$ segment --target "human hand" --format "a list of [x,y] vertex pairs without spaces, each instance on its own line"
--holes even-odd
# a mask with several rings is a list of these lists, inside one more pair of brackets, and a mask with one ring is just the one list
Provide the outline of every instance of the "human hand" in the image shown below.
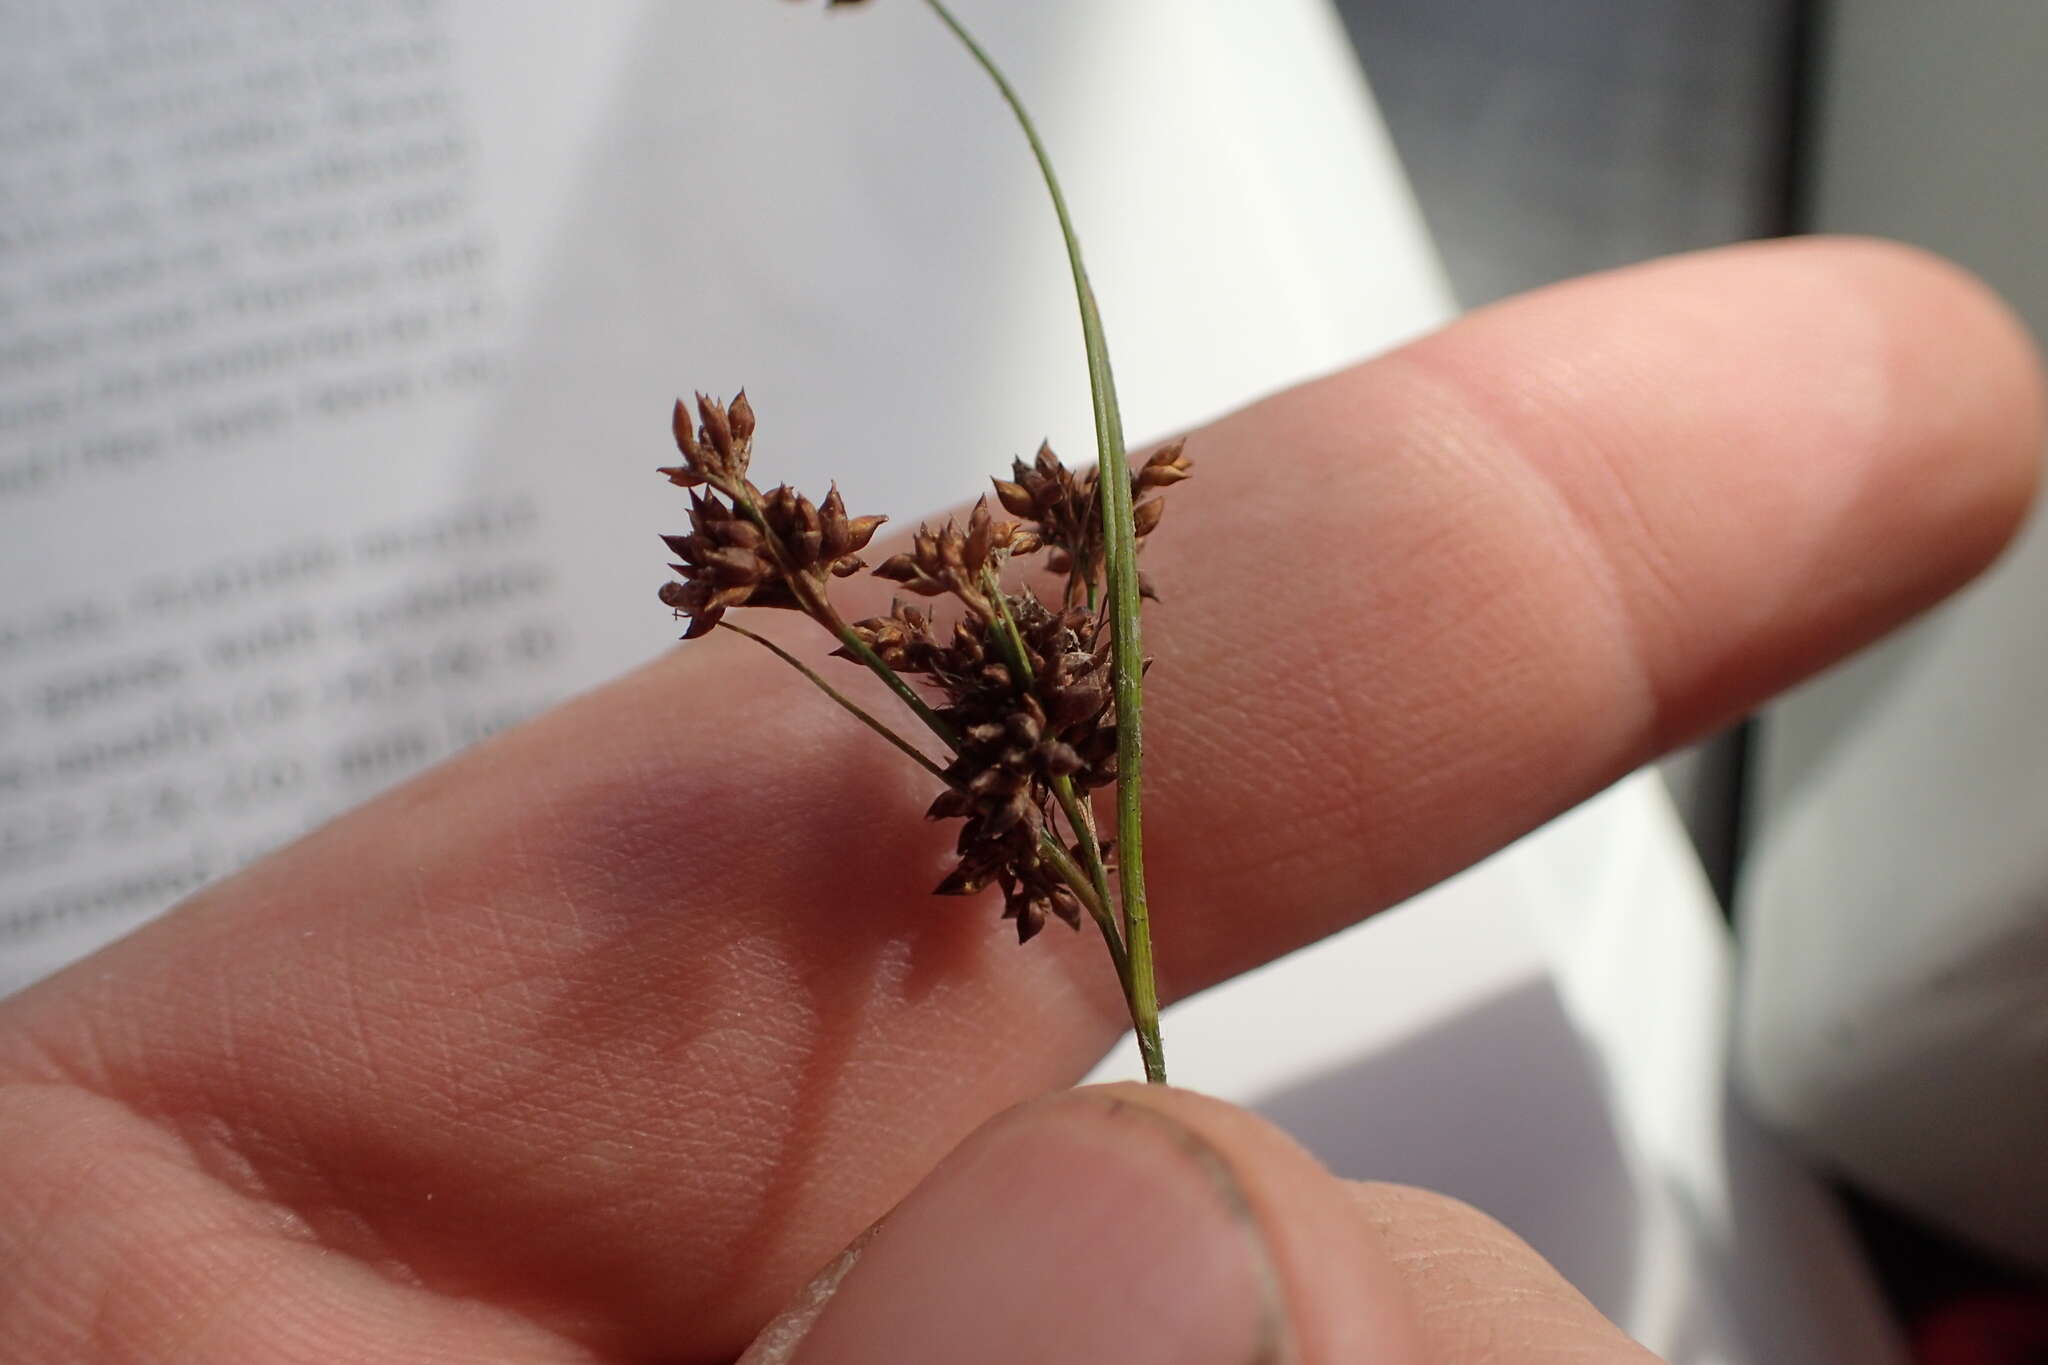
[[[1338,1182],[1259,1118],[1197,1095],[1136,1087],[1046,1095],[1074,1082],[1123,1027],[1117,987],[1088,937],[1049,934],[1020,951],[983,905],[932,902],[944,837],[921,825],[925,777],[742,642],[704,641],[469,753],[189,901],[182,909],[0,1007],[0,1351],[20,1362],[727,1362],[842,1248],[890,1209],[794,1360],[1405,1363],[1646,1360],[1518,1241],[1476,1213],[1426,1193]],[[1871,243],[1803,242],[1733,249],[1570,285],[1481,313],[1416,346],[1237,413],[1196,438],[1203,476],[1176,494],[1174,530],[1151,552],[1172,602],[1154,618],[1149,833],[1165,986],[1194,992],[1409,895],[1928,605],[1985,565],[2023,514],[2043,436],[2040,379],[2021,331],[1974,283],[1920,255]]]

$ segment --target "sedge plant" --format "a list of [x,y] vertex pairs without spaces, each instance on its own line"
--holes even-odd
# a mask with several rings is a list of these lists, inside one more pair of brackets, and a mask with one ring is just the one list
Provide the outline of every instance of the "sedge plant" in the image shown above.
[[[885,517],[848,515],[836,485],[817,503],[783,484],[764,491],[750,478],[757,416],[743,391],[728,404],[703,395],[674,407],[673,435],[683,461],[659,472],[690,492],[689,531],[663,538],[677,560],[660,599],[688,622],[685,640],[726,628],[767,648],[941,784],[927,818],[958,821],[955,867],[934,890],[950,897],[997,891],[1022,943],[1055,918],[1078,930],[1089,919],[1103,939],[1126,1001],[1148,1081],[1166,1080],[1142,841],[1143,601],[1154,596],[1137,566],[1139,548],[1160,524],[1163,492],[1192,472],[1183,442],[1166,445],[1132,470],[1100,314],[1065,197],[1040,133],[1008,78],[942,0],[921,0],[992,80],[1022,129],[1049,194],[1069,260],[1090,380],[1097,462],[1070,469],[1044,444],[1031,461],[1017,460],[963,520],[919,527],[907,549],[870,568],[862,556]],[[801,611],[837,639],[834,655],[872,671],[944,753],[936,759],[781,646],[724,618],[738,607]],[[886,616],[848,622],[831,600],[832,583],[866,570],[933,606],[899,598]],[[1039,564],[1052,578],[1044,594],[1005,575],[1019,560]],[[1093,801],[1113,792],[1114,824],[1104,829]]]

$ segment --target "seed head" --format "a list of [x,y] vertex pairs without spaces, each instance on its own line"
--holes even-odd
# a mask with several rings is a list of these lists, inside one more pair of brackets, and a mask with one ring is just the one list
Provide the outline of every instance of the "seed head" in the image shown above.
[[[938,886],[939,894],[970,895],[994,885],[1005,894],[1005,917],[1015,922],[1021,940],[1031,938],[1050,916],[1078,925],[1082,907],[1044,858],[1040,840],[1053,816],[1055,779],[1067,779],[1083,792],[1115,780],[1116,736],[1110,682],[1109,648],[1095,617],[1079,609],[1052,610],[1027,590],[1005,596],[1032,678],[1028,684],[1013,671],[996,637],[997,620],[972,615],[942,630],[928,610],[898,601],[889,615],[859,622],[851,629],[895,671],[922,679],[944,698],[937,712],[958,738],[953,759],[945,770],[949,785],[927,812],[929,818],[961,818],[956,867]],[[931,533],[932,553],[943,556],[944,533]]]
[[[1016,535],[1033,549],[1046,546],[1048,568],[1070,575],[1069,600],[1101,575],[1105,551],[1095,468],[1070,471],[1044,443],[1032,461],[1013,460],[1012,478],[993,480],[997,499],[1004,509],[1026,522]],[[1191,476],[1192,465],[1180,440],[1158,450],[1132,476],[1132,496],[1137,500]],[[1141,542],[1158,525],[1165,508],[1156,496],[1134,503],[1134,532]],[[1013,554],[1029,553],[1027,549],[1014,549]]]
[[816,611],[829,577],[845,577],[865,567],[860,555],[886,517],[849,517],[835,483],[821,507],[784,484],[763,495],[747,478],[756,426],[755,412],[743,391],[728,406],[698,394],[695,430],[685,407],[678,401],[673,422],[676,443],[686,463],[659,470],[674,484],[691,489],[690,533],[662,537],[679,562],[669,565],[683,580],[662,585],[659,598],[676,612],[692,619],[683,639],[698,638],[716,627],[725,610],[742,605]]
[[673,434],[684,464],[659,469],[674,484],[692,488],[706,484],[728,495],[746,482],[756,418],[743,389],[729,407],[701,393],[696,395],[697,423],[695,431],[688,408],[678,399],[672,415]]
[[1015,522],[994,520],[985,497],[976,502],[964,530],[950,519],[937,531],[920,524],[909,551],[895,555],[874,570],[875,575],[901,584],[910,592],[927,597],[953,594],[983,623],[993,622],[997,612],[982,583],[983,569],[999,565],[1004,557],[1037,548],[1035,538],[1020,530]]

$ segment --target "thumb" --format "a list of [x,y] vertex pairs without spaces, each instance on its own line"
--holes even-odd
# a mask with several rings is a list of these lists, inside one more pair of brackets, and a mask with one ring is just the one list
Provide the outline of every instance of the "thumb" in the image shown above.
[[842,1255],[743,1357],[741,1365],[898,1365],[903,1361],[1068,1362],[1078,1365],[1451,1365],[1567,1359],[1587,1365],[1653,1365],[1651,1356],[1606,1322],[1531,1250],[1498,1225],[1453,1201],[1419,1191],[1341,1182],[1265,1120],[1217,1100],[1160,1087],[1114,1086],[1059,1093],[1003,1113],[967,1139],[898,1208]]
[[1243,1111],[1199,1096],[1137,1085],[1059,1093],[1001,1114],[967,1139],[891,1214],[845,1253],[743,1358],[743,1365],[898,1365],[902,1361],[1073,1362],[1077,1365],[1251,1365],[1368,1360],[1400,1365],[1425,1359],[1398,1273],[1338,1183],[1281,1133]]

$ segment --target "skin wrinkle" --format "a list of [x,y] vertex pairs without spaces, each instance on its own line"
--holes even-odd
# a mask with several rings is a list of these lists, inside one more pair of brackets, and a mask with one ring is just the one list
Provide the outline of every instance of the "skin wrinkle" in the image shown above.
[[[1654,440],[1628,421],[1628,414],[1700,406],[1694,397],[1640,371],[1633,329],[1623,327],[1611,340],[1570,351],[1543,351],[1524,357],[1512,384],[1495,387],[1486,408],[1487,420],[1497,430],[1523,429],[1529,467],[1541,472],[1559,500],[1572,510],[1589,546],[1626,545],[1634,552],[1629,565],[1612,564],[1614,596],[1634,626],[1645,658],[1677,658],[1692,615],[1686,604],[1692,596],[1664,528],[1691,522],[1703,508],[1697,498],[1682,494],[1683,511],[1660,516],[1645,500],[1642,452],[1654,448]],[[1665,289],[1655,311],[1659,332],[1677,335],[1717,325],[1716,302]],[[1586,422],[1581,414],[1590,408],[1613,412],[1618,418],[1602,425]],[[1615,537],[1598,533],[1611,519],[1625,532]],[[1597,477],[1564,477],[1565,470],[1580,472],[1590,464]],[[1644,603],[1629,588],[1646,589]]]
[[[592,856],[579,860],[563,859],[555,861],[550,878],[555,899],[568,920],[570,941],[581,944],[588,939],[578,891],[571,883],[570,870],[573,865],[603,887],[610,867],[616,865],[610,860]],[[537,811],[542,824],[557,833],[567,827],[562,807],[550,783],[529,777],[523,784],[528,799],[526,804]],[[521,842],[514,847],[523,848],[526,835],[522,829],[514,835]]]
[[[170,1108],[146,1111],[110,1090],[102,1089],[99,1076],[76,1068],[76,1059],[63,1060],[52,1055],[52,1065],[75,1091],[113,1106],[146,1133],[174,1140],[188,1165],[227,1193],[253,1207],[275,1209],[281,1226],[297,1237],[311,1241],[316,1235],[312,1222],[302,1210],[281,1202],[272,1186],[281,1171],[274,1152],[247,1145],[249,1135],[205,1112],[183,1112]],[[388,1255],[364,1254],[364,1264],[389,1263]],[[272,1179],[263,1178],[266,1169],[272,1173]]]
[[[510,1172],[505,1174],[509,1175],[508,1176],[516,1179],[518,1172]],[[543,1136],[546,1130],[547,1129],[543,1128],[539,1130]],[[359,1254],[361,1254],[363,1249],[359,1247],[357,1249]],[[376,1259],[375,1256],[371,1258]],[[555,1117],[560,1117],[558,1116],[552,1116]]]
[[[136,1336],[137,1343],[148,1340],[152,1353],[149,1359],[172,1363],[205,1359],[199,1348],[209,1340],[237,1330],[247,1318],[235,1311],[239,1302],[266,1303],[281,1299],[270,1284],[284,1276],[287,1268],[273,1258],[258,1259],[235,1283],[220,1288],[202,1311],[189,1314],[168,1342],[158,1342],[154,1332]],[[140,1358],[115,1344],[129,1340],[131,1332],[114,1330],[123,1318],[133,1316],[133,1286],[123,1277],[106,1277],[102,1282],[95,1309],[93,1340],[102,1347],[103,1359]],[[261,1241],[244,1233],[220,1233],[161,1239],[162,1260],[193,1260],[192,1254],[217,1241]]]
[[[1325,865],[1333,859],[1356,861],[1350,852],[1364,838],[1400,839],[1400,829],[1411,823],[1426,829],[1440,817],[1428,808],[1431,789],[1456,791],[1466,772],[1497,770],[1505,756],[1538,771],[1549,771],[1556,761],[1543,748],[1555,738],[1533,735],[1531,753],[1519,754],[1469,743],[1469,732],[1444,734],[1426,727],[1425,718],[1437,712],[1452,714],[1456,707],[1444,700],[1417,710],[1408,695],[1398,695],[1377,705],[1357,735],[1361,767],[1402,774],[1407,800],[1389,809],[1375,809],[1373,804],[1318,800],[1290,818],[1286,839],[1265,830],[1262,844],[1246,851],[1267,867],[1288,865],[1291,846],[1300,862]],[[1378,479],[1392,479],[1414,466],[1457,471],[1436,478],[1443,486],[1481,488],[1497,499],[1504,493],[1500,470],[1514,472],[1509,485],[1522,488],[1521,499],[1552,509],[1552,517],[1568,527],[1567,510],[1556,505],[1554,490],[1532,475],[1524,475],[1502,453],[1520,448],[1494,432],[1474,436],[1465,389],[1433,368],[1407,363],[1399,356],[1379,361],[1371,391],[1378,405],[1398,407],[1414,414],[1409,429],[1428,432],[1427,438],[1398,441],[1384,456]],[[1305,687],[1319,694],[1330,682],[1307,683],[1296,672],[1280,679],[1261,696],[1260,743],[1286,745],[1301,729],[1296,711]],[[1338,444],[1320,452],[1312,446],[1302,462],[1301,478],[1313,484],[1334,477],[1357,480],[1358,461],[1348,447]],[[1421,510],[1437,541],[1472,552],[1474,532],[1453,533],[1449,499],[1437,493]],[[1585,562],[1577,577],[1597,586],[1612,618],[1619,618],[1610,564],[1597,560]],[[1501,679],[1476,671],[1465,686],[1488,698],[1489,708],[1511,705],[1512,688],[1501,686]],[[1281,621],[1266,627],[1321,640],[1333,619],[1327,614],[1310,623]],[[1354,918],[1359,903],[1354,896],[1322,915],[1332,929]],[[1489,845],[1523,832],[1533,819],[1476,834]],[[1419,888],[1420,883],[1403,882],[1374,890],[1374,901],[1390,900]],[[1230,831],[1203,829],[1200,838],[1212,857],[1215,839],[1228,851]],[[1170,839],[1181,824],[1179,811],[1162,808],[1161,823]],[[1607,655],[1624,658],[1619,620],[1606,634],[1617,642]],[[1176,971],[1175,983],[1192,989],[1208,982],[1207,975],[1192,980]],[[1608,682],[1615,672],[1604,663],[1584,669]],[[1201,676],[1200,653],[1176,671]],[[1404,533],[1412,519],[1388,514],[1387,521]],[[1615,774],[1604,772],[1585,779],[1584,792]],[[1300,805],[1302,797],[1291,792],[1279,796],[1281,805]],[[1170,613],[1161,618],[1164,630],[1170,635],[1176,622]],[[1520,578],[1510,580],[1515,594],[1528,595]],[[1258,409],[1235,421],[1256,425]],[[1447,694],[1454,702],[1461,692],[1454,679]],[[1370,506],[1369,492],[1348,499]],[[1453,566],[1454,576],[1473,577],[1472,571]],[[1161,889],[1161,904],[1167,904],[1168,882]],[[1555,691],[1558,681],[1553,677],[1541,680]],[[1328,767],[1327,760],[1312,764],[1318,771]],[[1633,660],[1625,660],[1628,670],[1639,672]],[[1255,658],[1259,651],[1255,641],[1248,648]],[[1380,387],[1384,383],[1395,391],[1391,397]]]
[[789,1239],[779,1235],[802,1210],[815,1164],[829,1142],[834,1099],[851,1058],[860,1020],[872,1001],[866,976],[855,976],[843,983],[834,980],[844,971],[805,983],[813,1012],[808,1049],[800,1052],[789,1119],[775,1129],[775,1147],[765,1188],[751,1201],[752,1217],[745,1231],[727,1247],[726,1278],[711,1292],[721,1296],[760,1276],[765,1267],[790,1261]]

